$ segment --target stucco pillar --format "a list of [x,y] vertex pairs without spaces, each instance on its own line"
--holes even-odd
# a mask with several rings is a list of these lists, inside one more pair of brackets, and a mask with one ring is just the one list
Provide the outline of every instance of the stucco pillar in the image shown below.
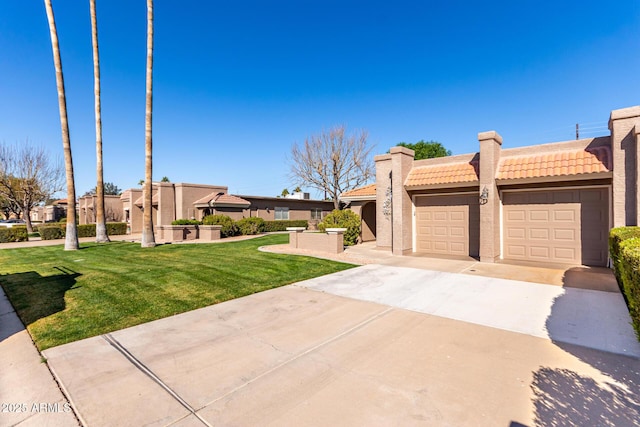
[[638,194],[639,163],[638,143],[637,130],[640,125],[640,106],[636,106],[612,111],[609,120],[609,128],[611,132],[611,143],[613,166],[613,183],[612,187],[613,199],[613,226],[615,227],[640,224],[640,194]]
[[376,244],[377,248],[382,249],[391,250],[391,237],[392,233],[391,212],[391,155],[389,154],[375,156],[376,176]]
[[395,255],[403,255],[412,252],[413,230],[413,213],[411,197],[405,189],[404,183],[413,165],[414,157],[414,151],[404,147],[397,146],[390,149],[391,161],[391,166],[392,210],[391,214],[392,220],[392,253]]
[[486,192],[486,200],[480,200],[480,246],[479,253],[481,262],[494,262],[500,258],[500,200],[497,186],[495,178],[500,156],[502,142],[502,138],[496,131],[480,132],[478,138],[480,145],[479,172],[479,197]]
[[160,182],[153,184],[157,192],[157,221],[158,225],[170,225],[172,221],[182,218],[175,218],[175,193],[173,184],[169,183]]

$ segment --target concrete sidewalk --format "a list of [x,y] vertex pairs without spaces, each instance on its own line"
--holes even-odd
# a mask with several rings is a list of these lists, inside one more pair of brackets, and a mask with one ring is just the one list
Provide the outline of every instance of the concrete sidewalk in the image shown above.
[[[590,336],[612,333],[620,324],[601,325],[596,331],[574,325],[590,319],[572,316],[587,299],[594,305],[583,308],[605,318],[609,313],[601,308],[620,304],[610,292],[594,291],[567,298],[562,287],[487,279],[477,284],[473,276],[371,265],[264,292],[109,334],[45,350],[46,357],[85,426],[148,425],[198,426],[205,425],[446,425],[465,426],[572,425],[637,425],[640,418],[640,348],[621,338],[593,341]],[[513,303],[502,295],[506,285],[526,295]]]
[[27,331],[0,287],[0,401],[3,405],[0,411],[0,426],[41,426],[62,427],[79,425],[73,413],[69,403],[54,380],[46,364],[42,362],[40,355]]

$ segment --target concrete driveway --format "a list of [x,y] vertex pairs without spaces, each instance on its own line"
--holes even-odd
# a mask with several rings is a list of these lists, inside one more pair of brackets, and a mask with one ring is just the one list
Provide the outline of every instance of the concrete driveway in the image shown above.
[[599,425],[640,426],[640,346],[634,337],[620,293],[378,265],[367,265],[108,334],[46,350],[44,355],[83,423],[89,426],[309,425],[398,426],[413,425],[466,426]]

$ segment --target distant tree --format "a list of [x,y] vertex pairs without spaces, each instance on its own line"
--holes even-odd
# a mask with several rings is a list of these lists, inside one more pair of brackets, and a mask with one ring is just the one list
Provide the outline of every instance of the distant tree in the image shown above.
[[40,147],[35,147],[27,143],[18,145],[8,145],[0,144],[0,197],[5,200],[6,207],[13,213],[21,214],[26,223],[28,232],[33,232],[30,216],[31,209],[39,204],[44,202],[55,193],[62,190],[64,186],[63,174],[64,170],[61,161],[52,161],[50,156]]
[[153,0],[147,0],[147,47],[146,70],[146,92],[145,115],[145,179],[143,187],[143,221],[141,245],[142,248],[156,247],[153,224],[152,211],[152,137],[153,73],[154,17],[153,4]]
[[168,177],[167,176],[163,176],[161,180],[160,181],[160,182],[164,182],[169,183],[170,181]]
[[285,197],[290,194],[287,188],[286,188],[284,189],[283,189],[280,196],[278,197]]
[[4,197],[0,195],[0,211],[4,217],[4,219],[9,219],[10,215],[13,214],[17,216],[21,216],[21,210],[19,205],[9,199]]
[[[76,201],[75,184],[70,139],[63,72],[58,37],[51,0],[44,0],[45,8],[49,26],[56,79],[60,119],[62,135],[62,142],[64,155],[68,210],[70,212],[76,212]],[[78,250],[79,246],[76,215],[67,215],[64,250]],[[31,222],[27,222],[28,228]]]
[[294,144],[292,148],[290,163],[291,170],[290,177],[301,185],[312,187],[324,192],[333,201],[335,210],[340,208],[338,197],[341,193],[360,186],[366,183],[376,175],[371,153],[373,147],[368,144],[366,131],[347,136],[345,126],[339,126],[307,138],[303,145]]
[[[106,182],[103,184],[104,190],[104,195],[120,195],[122,194],[122,190],[116,185],[110,182]],[[97,187],[94,187],[94,188],[86,192],[85,192],[83,196],[88,196],[97,195]]]
[[302,192],[302,190],[300,186],[297,186],[293,191],[295,192],[293,193],[298,193]]
[[452,155],[451,151],[446,149],[440,142],[434,141],[427,141],[421,140],[415,143],[409,143],[401,142],[396,145],[401,146],[411,149],[415,152],[414,159],[419,160],[431,158],[444,157]]

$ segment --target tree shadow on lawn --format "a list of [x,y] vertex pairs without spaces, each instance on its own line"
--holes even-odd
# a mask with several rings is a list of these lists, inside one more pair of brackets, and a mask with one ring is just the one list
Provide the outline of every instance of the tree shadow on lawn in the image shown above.
[[[43,276],[37,272],[33,271],[0,275],[0,283],[13,307],[24,325],[30,325],[38,320],[64,310],[66,306],[64,297],[67,291],[73,288],[76,284],[76,280],[81,274],[64,267],[54,267],[59,273],[48,276]],[[0,342],[17,332],[16,325],[9,328],[2,328],[0,335]]]
[[[620,294],[609,290],[605,292],[592,290],[602,288],[602,284],[610,278],[585,275],[579,284],[568,283],[576,280],[569,271],[565,274],[564,293],[555,299],[546,323],[548,334],[554,344],[601,373],[602,377],[598,378],[562,368],[541,367],[533,373],[531,388],[534,394],[535,425],[552,426],[576,425],[613,426],[640,426],[640,360],[637,356],[637,343],[633,341],[633,330],[626,320],[628,312]],[[630,355],[613,353],[608,351],[619,351],[624,347]],[[600,281],[597,287],[589,285],[590,280]],[[619,322],[608,322],[612,318],[619,318]]]

